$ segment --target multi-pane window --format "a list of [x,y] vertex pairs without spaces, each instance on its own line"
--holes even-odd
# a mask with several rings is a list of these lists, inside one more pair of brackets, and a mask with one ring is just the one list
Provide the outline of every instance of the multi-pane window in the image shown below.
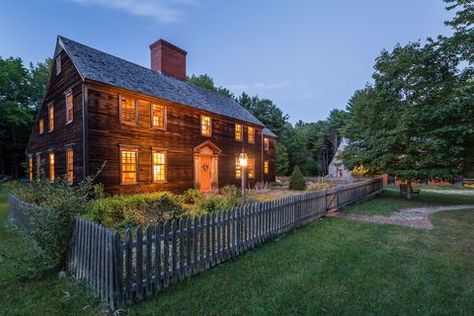
[[44,133],[44,119],[40,119],[38,125],[39,133],[40,135]]
[[242,141],[243,137],[243,129],[242,124],[235,124],[235,140],[238,141]]
[[265,136],[264,141],[264,150],[268,151],[270,146],[270,142],[269,138],[266,138]]
[[137,102],[133,99],[128,97],[122,96],[120,96],[119,99],[120,114],[120,118],[121,122],[126,123],[136,124],[137,122]]
[[269,161],[264,161],[264,173],[267,174],[269,173]]
[[54,182],[55,178],[55,157],[54,152],[49,152],[49,176],[50,182]]
[[253,157],[249,157],[248,160],[248,164],[247,169],[249,179],[250,178],[255,178],[255,158]]
[[66,159],[67,175],[67,179],[69,183],[73,183],[74,177],[74,155],[73,150],[72,148],[68,148],[66,152]]
[[137,159],[138,153],[137,149],[130,149],[126,148],[120,150],[121,168],[121,184],[133,184],[137,182],[137,164],[138,160]]
[[48,131],[50,132],[54,131],[54,105],[51,103],[48,107]]
[[154,103],[151,103],[151,119],[152,127],[164,129],[165,127],[166,108],[162,105]]
[[254,144],[255,142],[255,128],[253,127],[248,126],[248,143]]
[[153,176],[153,181],[157,182],[160,181],[166,181],[166,153],[164,152],[153,151],[152,156],[152,160],[153,166],[152,164]]
[[66,94],[66,124],[71,123],[73,120],[73,96],[71,91]]
[[241,178],[242,174],[242,167],[241,167],[239,158],[238,155],[235,159],[235,175],[237,179]]
[[56,63],[55,61],[56,67],[56,75],[58,75],[61,71],[61,57],[59,54],[56,58]]
[[29,180],[32,181],[33,179],[33,159],[31,155],[28,158],[28,166]]
[[201,134],[205,136],[211,136],[212,132],[212,121],[211,117],[203,115],[201,115]]
[[41,153],[36,153],[36,170],[37,168],[36,172],[38,180],[40,178],[41,166]]

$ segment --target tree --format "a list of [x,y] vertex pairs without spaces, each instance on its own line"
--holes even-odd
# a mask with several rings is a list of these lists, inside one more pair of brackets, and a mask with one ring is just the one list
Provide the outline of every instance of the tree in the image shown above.
[[29,70],[30,75],[29,82],[29,87],[30,91],[29,96],[30,97],[29,104],[32,107],[38,112],[40,107],[43,100],[44,94],[46,90],[49,78],[52,62],[51,58],[47,58],[44,62],[35,64],[36,66],[30,63]]
[[192,77],[187,77],[187,81],[188,81],[193,84],[200,87],[217,93],[229,98],[234,98],[234,95],[227,89],[223,87],[217,87],[215,86],[213,78],[211,77],[207,74],[199,75],[194,75],[194,74],[190,76]]
[[289,159],[286,147],[282,144],[278,142],[277,141],[276,148],[276,175],[279,176],[284,176],[288,174],[289,163]]
[[362,164],[371,174],[386,173],[400,177],[406,180],[409,188],[407,198],[411,198],[411,185],[414,180],[439,178],[447,179],[461,172],[465,139],[473,132],[472,123],[474,112],[473,108],[459,99],[459,90],[464,84],[458,74],[459,59],[449,51],[444,50],[440,43],[429,40],[423,46],[419,43],[411,43],[405,46],[398,45],[390,52],[384,50],[376,60],[373,86],[369,86],[356,92],[347,108],[349,113],[344,133],[352,141],[343,154],[344,165],[351,169]]
[[289,189],[292,190],[305,190],[306,186],[306,184],[302,173],[299,167],[297,166],[295,166],[292,173],[290,178]]

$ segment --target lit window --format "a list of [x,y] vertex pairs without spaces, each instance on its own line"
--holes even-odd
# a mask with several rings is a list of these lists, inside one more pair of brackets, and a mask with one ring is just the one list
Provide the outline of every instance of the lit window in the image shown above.
[[264,161],[264,173],[267,174],[269,173],[269,161]]
[[153,164],[152,169],[153,167],[153,181],[157,182],[160,181],[166,181],[166,153],[164,152],[157,152],[153,151],[153,155],[152,160]]
[[40,135],[44,133],[44,119],[40,119],[39,122],[38,127],[39,129],[39,133]]
[[241,124],[235,124],[235,140],[240,141],[242,141],[242,131],[243,129]]
[[61,57],[59,54],[56,58],[56,75],[58,75],[61,71]]
[[119,98],[120,116],[121,122],[125,123],[129,123],[136,124],[137,122],[137,103],[131,98],[120,96]]
[[153,103],[151,105],[151,117],[152,127],[159,128],[165,128],[165,121],[166,111],[165,106]]
[[40,178],[41,164],[41,153],[36,153],[36,160],[37,176],[38,180]]
[[212,132],[212,121],[210,117],[202,115],[201,118],[201,134],[205,136],[211,136]]
[[71,123],[73,120],[73,97],[72,92],[68,92],[66,95],[66,124]]
[[248,178],[255,178],[255,158],[253,157],[249,157],[248,159],[248,163],[247,170]]
[[49,174],[50,182],[54,182],[55,178],[55,161],[54,152],[50,152],[49,155]]
[[235,159],[235,175],[237,179],[240,179],[242,175],[242,169],[240,165],[239,157],[237,156]]
[[255,142],[255,129],[256,128],[248,126],[248,143],[254,144]]
[[66,161],[67,167],[67,180],[69,183],[73,183],[74,177],[74,155],[73,150],[72,148],[68,148],[66,152],[66,156],[67,162]]
[[32,181],[33,179],[33,159],[31,155],[28,158],[28,166],[29,180]]
[[121,184],[132,184],[137,182],[137,149],[121,149],[120,153],[121,159]]
[[54,131],[54,105],[51,103],[48,107],[48,131],[50,132]]
[[269,147],[270,143],[269,138],[264,138],[264,150],[268,151],[269,149]]

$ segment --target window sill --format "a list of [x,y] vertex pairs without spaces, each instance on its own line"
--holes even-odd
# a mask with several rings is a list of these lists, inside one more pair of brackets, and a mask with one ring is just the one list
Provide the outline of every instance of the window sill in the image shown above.
[[66,122],[65,126],[69,125],[74,122],[73,121],[72,119],[71,121],[67,122]]

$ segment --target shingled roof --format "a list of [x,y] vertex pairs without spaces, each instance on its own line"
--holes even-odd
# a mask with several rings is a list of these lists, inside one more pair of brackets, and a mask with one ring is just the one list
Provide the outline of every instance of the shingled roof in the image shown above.
[[60,48],[64,49],[75,65],[83,78],[138,92],[150,96],[168,100],[177,103],[198,109],[218,114],[262,126],[265,126],[247,110],[234,100],[192,84],[186,81],[182,81],[95,49],[58,35],[58,45],[56,49],[55,55],[59,53]]

